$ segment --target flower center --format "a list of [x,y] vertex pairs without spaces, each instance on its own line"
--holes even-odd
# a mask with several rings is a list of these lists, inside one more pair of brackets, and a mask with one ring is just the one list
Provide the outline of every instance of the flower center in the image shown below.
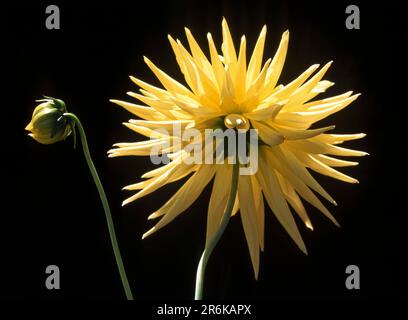
[[243,116],[238,114],[228,114],[224,119],[224,124],[227,128],[232,129],[242,130],[247,131],[250,127],[249,121]]

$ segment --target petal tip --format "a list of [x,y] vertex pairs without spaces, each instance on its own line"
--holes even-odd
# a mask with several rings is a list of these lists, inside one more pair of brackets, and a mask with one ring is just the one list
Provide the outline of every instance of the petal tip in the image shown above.
[[155,231],[156,227],[151,228],[149,231],[148,231],[142,235],[142,240],[149,236],[150,235]]
[[150,214],[147,219],[149,220],[153,220],[153,219],[157,218],[156,212],[155,212],[151,214]]
[[305,225],[306,225],[307,228],[311,231],[315,230],[314,229],[312,224],[311,221],[306,221]]

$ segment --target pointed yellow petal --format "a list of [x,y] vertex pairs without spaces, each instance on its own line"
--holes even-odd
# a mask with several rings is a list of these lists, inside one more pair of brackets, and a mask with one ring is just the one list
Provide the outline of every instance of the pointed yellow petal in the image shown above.
[[286,201],[285,200],[274,171],[266,163],[267,156],[265,153],[265,148],[261,146],[260,151],[259,168],[256,174],[256,176],[261,185],[264,194],[267,201],[275,216],[297,245],[305,254],[307,254],[307,250],[294,220]]
[[188,125],[194,122],[187,120],[173,120],[155,121],[135,120],[131,120],[130,122],[135,125],[142,126],[153,129],[154,130],[165,131],[169,133],[171,135],[180,128],[181,132],[185,129],[187,125]]
[[128,91],[130,92],[127,92],[128,95],[141,101],[155,109],[161,112],[166,111],[167,111],[167,115],[169,110],[175,109],[176,106],[170,101],[167,99],[163,99],[155,98],[151,96],[142,95],[134,92]]
[[179,108],[169,99],[162,99],[158,98],[150,97],[132,92],[127,92],[128,95],[137,99],[143,102],[148,105],[153,109],[159,112],[164,115],[168,119],[174,120],[177,119],[191,119],[192,116]]
[[228,113],[232,113],[237,112],[237,106],[233,98],[235,96],[235,92],[231,73],[231,69],[228,64],[225,68],[223,85],[221,93],[221,108],[224,112]]
[[283,107],[283,105],[271,103],[272,104],[264,104],[259,106],[259,107],[248,113],[244,113],[244,116],[252,120],[261,121],[265,122],[266,121],[273,120]]
[[332,130],[336,127],[334,125],[321,128],[317,129],[301,130],[303,129],[294,129],[290,127],[279,125],[275,125],[274,127],[276,128],[278,132],[282,134],[286,139],[291,140],[308,139],[319,135],[330,130]]
[[187,165],[182,164],[172,167],[161,175],[150,179],[150,183],[147,184],[143,189],[127,199],[123,201],[122,206],[134,201],[151,193],[157,190],[163,186],[171,182],[174,182],[183,178],[190,174],[194,169],[194,165]]
[[[185,31],[190,48],[193,57],[195,61],[200,67],[203,71],[207,71],[210,64],[207,58],[194,38],[191,32],[188,28],[185,28]],[[207,72],[207,76],[211,76],[208,74]]]
[[324,155],[313,155],[314,158],[331,167],[341,167],[354,166],[358,165],[358,162],[350,161],[343,160],[331,157]]
[[265,222],[264,207],[264,202],[261,187],[255,175],[251,175],[252,186],[253,190],[253,196],[255,200],[255,210],[257,222],[259,239],[259,243],[261,251],[265,250],[264,249],[264,226]]
[[[262,91],[261,98],[264,99],[271,99],[276,102],[282,100],[289,98],[290,94],[291,94],[302,85],[319,66],[318,64],[315,64],[310,67],[298,77],[288,84],[279,88],[279,90],[272,91],[268,86]],[[269,69],[272,66],[270,65]]]
[[324,108],[329,108],[346,99],[350,97],[353,93],[353,91],[348,91],[348,92],[338,95],[319,100],[313,101],[307,103],[302,106],[302,111],[308,111],[318,110]]
[[[146,179],[158,176],[163,174],[175,166],[180,164],[180,157],[168,163],[157,168],[152,170],[145,173],[141,176],[142,178]],[[128,189],[127,187],[127,190],[131,190],[133,189]]]
[[291,96],[288,103],[288,107],[290,108],[290,105],[295,105],[304,103],[307,99],[309,94],[316,86],[323,77],[333,62],[331,61],[328,63],[317,73],[303,85],[294,92]]
[[267,76],[268,85],[267,83],[268,90],[272,90],[276,85],[279,79],[281,72],[283,68],[287,52],[288,45],[289,39],[289,32],[288,30],[283,33],[283,34],[277,51],[269,67],[269,68]]
[[[143,141],[133,142],[128,142],[116,143],[112,146],[116,147],[119,147],[121,150],[130,149],[149,146],[155,145],[160,142],[167,141],[169,140],[169,137],[163,137],[165,138],[157,139],[152,139]],[[112,149],[107,152],[109,153],[117,151],[119,149]]]
[[265,143],[271,146],[277,145],[282,143],[284,141],[284,137],[275,130],[269,126],[261,122],[253,120],[251,120],[251,124],[252,124],[254,128],[258,130],[258,134],[261,140]]
[[247,242],[254,271],[256,280],[258,278],[259,268],[259,241],[258,228],[256,216],[254,213],[255,203],[250,176],[241,175],[239,179],[238,188],[238,196],[240,204],[240,213],[241,219]]
[[313,227],[311,222],[300,198],[293,187],[292,186],[282,175],[277,172],[276,173],[283,193],[286,199],[291,206],[309,229],[313,230]]
[[240,45],[240,49],[238,59],[236,70],[234,83],[235,91],[235,95],[236,103],[241,103],[245,100],[246,94],[246,41],[245,36],[242,36]]
[[185,77],[185,79],[188,85],[191,87],[191,82],[187,73],[184,59],[180,50],[181,49],[178,43],[169,35],[168,34],[168,39],[175,55],[176,59],[177,62],[181,71]]
[[315,87],[305,96],[304,101],[309,101],[311,100],[319,94],[324,92],[329,88],[334,85],[334,83],[330,81],[324,80],[320,81],[319,81]]
[[146,57],[144,57],[144,61],[153,72],[166,89],[171,92],[176,92],[182,94],[193,97],[193,94],[184,86],[169,76],[164,72],[157,67]]
[[314,123],[327,117],[345,108],[355,100],[359,97],[359,93],[348,98],[329,107],[325,108],[321,108],[314,110],[303,111],[297,112],[285,112],[287,113],[282,112],[277,116],[277,120],[278,119],[284,123],[286,121],[290,123],[295,122],[299,122],[297,123],[303,124],[304,128],[308,128],[310,126]]
[[257,78],[260,71],[261,70],[262,62],[264,47],[266,36],[266,32],[267,30],[266,25],[264,25],[257,41],[254,49],[248,66],[247,77],[247,86],[249,87],[250,84]]
[[[349,91],[343,94],[319,100],[308,102],[304,104],[295,104],[297,105],[292,104],[291,106],[285,106],[285,110],[286,112],[295,111],[311,111],[326,108],[326,109],[334,106],[341,102],[352,95],[353,91]],[[308,101],[312,98],[309,98],[304,101]],[[319,83],[323,82],[325,81],[321,81]],[[310,97],[310,94],[307,96]]]
[[208,105],[214,108],[218,107],[219,99],[219,92],[217,84],[210,75],[206,74],[200,66],[195,62],[191,56],[179,41],[178,44],[184,62],[186,79],[196,95],[198,96],[200,101],[204,105]]
[[222,36],[223,38],[222,49],[224,60],[225,58],[224,64],[228,64],[232,70],[233,74],[234,73],[237,62],[237,58],[235,49],[231,35],[228,25],[225,19],[226,18],[223,18],[222,23]]
[[276,158],[276,161],[280,162],[280,164],[293,172],[297,176],[307,185],[329,201],[333,204],[336,205],[335,201],[320,185],[313,177],[304,166],[293,154],[293,153],[286,150],[278,146],[271,149],[270,156]]
[[214,43],[212,37],[210,33],[208,33],[207,36],[209,47],[211,59],[211,62],[213,70],[216,80],[217,81],[219,90],[221,91],[223,85],[224,77],[224,68],[218,54]]
[[150,216],[149,219],[155,218],[164,214],[163,218],[151,229],[142,236],[144,238],[166,225],[184,211],[195,201],[212,178],[215,172],[215,165],[201,165],[197,171],[189,179],[164,206]]
[[304,182],[289,169],[276,159],[270,149],[265,148],[264,153],[267,159],[269,164],[278,171],[281,175],[286,178],[299,194],[301,197],[314,206],[318,209],[327,217],[337,226],[340,226],[336,220],[315,195]]
[[151,108],[123,101],[112,99],[109,100],[109,101],[118,105],[124,108],[128,111],[137,116],[143,119],[150,120],[165,120],[166,116],[159,112]]
[[248,105],[247,109],[249,110],[253,109],[259,104],[260,98],[259,98],[265,84],[265,82],[267,71],[271,62],[271,59],[268,59],[262,69],[258,76],[254,80],[250,82],[247,79],[247,90],[246,99],[244,103]]
[[145,90],[157,97],[163,99],[168,98],[166,97],[170,96],[168,92],[165,90],[158,88],[143,81],[135,77],[131,76],[130,77],[131,81],[133,82],[140,87]]
[[296,153],[297,157],[307,166],[313,170],[319,173],[345,182],[352,183],[358,183],[358,180],[353,178],[338,171],[330,167],[317,159],[311,155],[303,153]]
[[220,164],[216,166],[216,172],[213,186],[209,204],[208,209],[207,225],[206,242],[206,246],[210,240],[211,240],[218,229],[223,215],[226,208],[227,202],[230,194],[231,184],[232,166],[227,164]]
[[160,132],[156,130],[150,129],[152,128],[147,128],[143,126],[132,124],[134,123],[124,123],[122,124],[133,131],[150,138],[151,139],[158,139],[162,138],[169,137],[169,133],[164,132]]
[[308,140],[296,140],[286,141],[285,146],[289,149],[295,151],[302,151],[306,153],[315,154],[325,154],[339,156],[364,156],[368,154],[366,152],[343,148],[325,143],[321,142],[318,138],[321,136],[317,136]]
[[108,151],[109,157],[125,156],[150,155],[153,148],[158,149],[163,149],[168,147],[172,144],[167,136],[166,138],[150,140],[127,144],[123,145],[124,144],[116,144],[119,148],[112,149]]
[[356,134],[325,134],[320,136],[319,139],[322,142],[333,144],[340,144],[346,141],[354,140],[363,138],[367,135],[364,133],[360,133]]
[[176,105],[185,112],[189,113],[190,114],[195,118],[213,118],[218,116],[221,115],[221,111],[214,111],[214,109],[205,107],[197,102],[192,100],[180,99],[182,97],[178,96],[176,97],[171,99],[174,103]]

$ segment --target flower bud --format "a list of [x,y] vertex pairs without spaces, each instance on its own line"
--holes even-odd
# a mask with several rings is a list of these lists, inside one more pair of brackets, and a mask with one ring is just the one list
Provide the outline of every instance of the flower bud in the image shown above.
[[63,140],[70,135],[72,128],[70,123],[63,115],[66,111],[65,103],[62,100],[48,97],[45,98],[47,99],[37,100],[37,102],[42,102],[33,110],[32,119],[25,129],[31,132],[29,135],[38,142],[45,144],[51,144]]

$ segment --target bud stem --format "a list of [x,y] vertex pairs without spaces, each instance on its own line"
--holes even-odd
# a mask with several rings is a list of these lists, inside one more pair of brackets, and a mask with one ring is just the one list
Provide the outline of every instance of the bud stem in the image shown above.
[[211,254],[221,237],[225,230],[231,216],[234,205],[237,192],[239,175],[239,162],[236,158],[236,163],[233,165],[231,189],[228,201],[227,206],[224,213],[219,227],[217,231],[213,237],[208,243],[204,250],[199,262],[197,270],[196,279],[195,296],[195,300],[202,300],[203,296],[203,290],[205,271],[207,264]]
[[62,115],[71,121],[73,121],[78,129],[81,140],[84,155],[98,191],[104,209],[111,242],[113,249],[114,254],[124,290],[127,298],[127,300],[133,300],[133,297],[126,274],[117,240],[114,228],[114,226],[110,209],[104,190],[97,172],[91,157],[89,150],[85,132],[82,125],[80,121],[75,114],[69,113],[65,113]]

